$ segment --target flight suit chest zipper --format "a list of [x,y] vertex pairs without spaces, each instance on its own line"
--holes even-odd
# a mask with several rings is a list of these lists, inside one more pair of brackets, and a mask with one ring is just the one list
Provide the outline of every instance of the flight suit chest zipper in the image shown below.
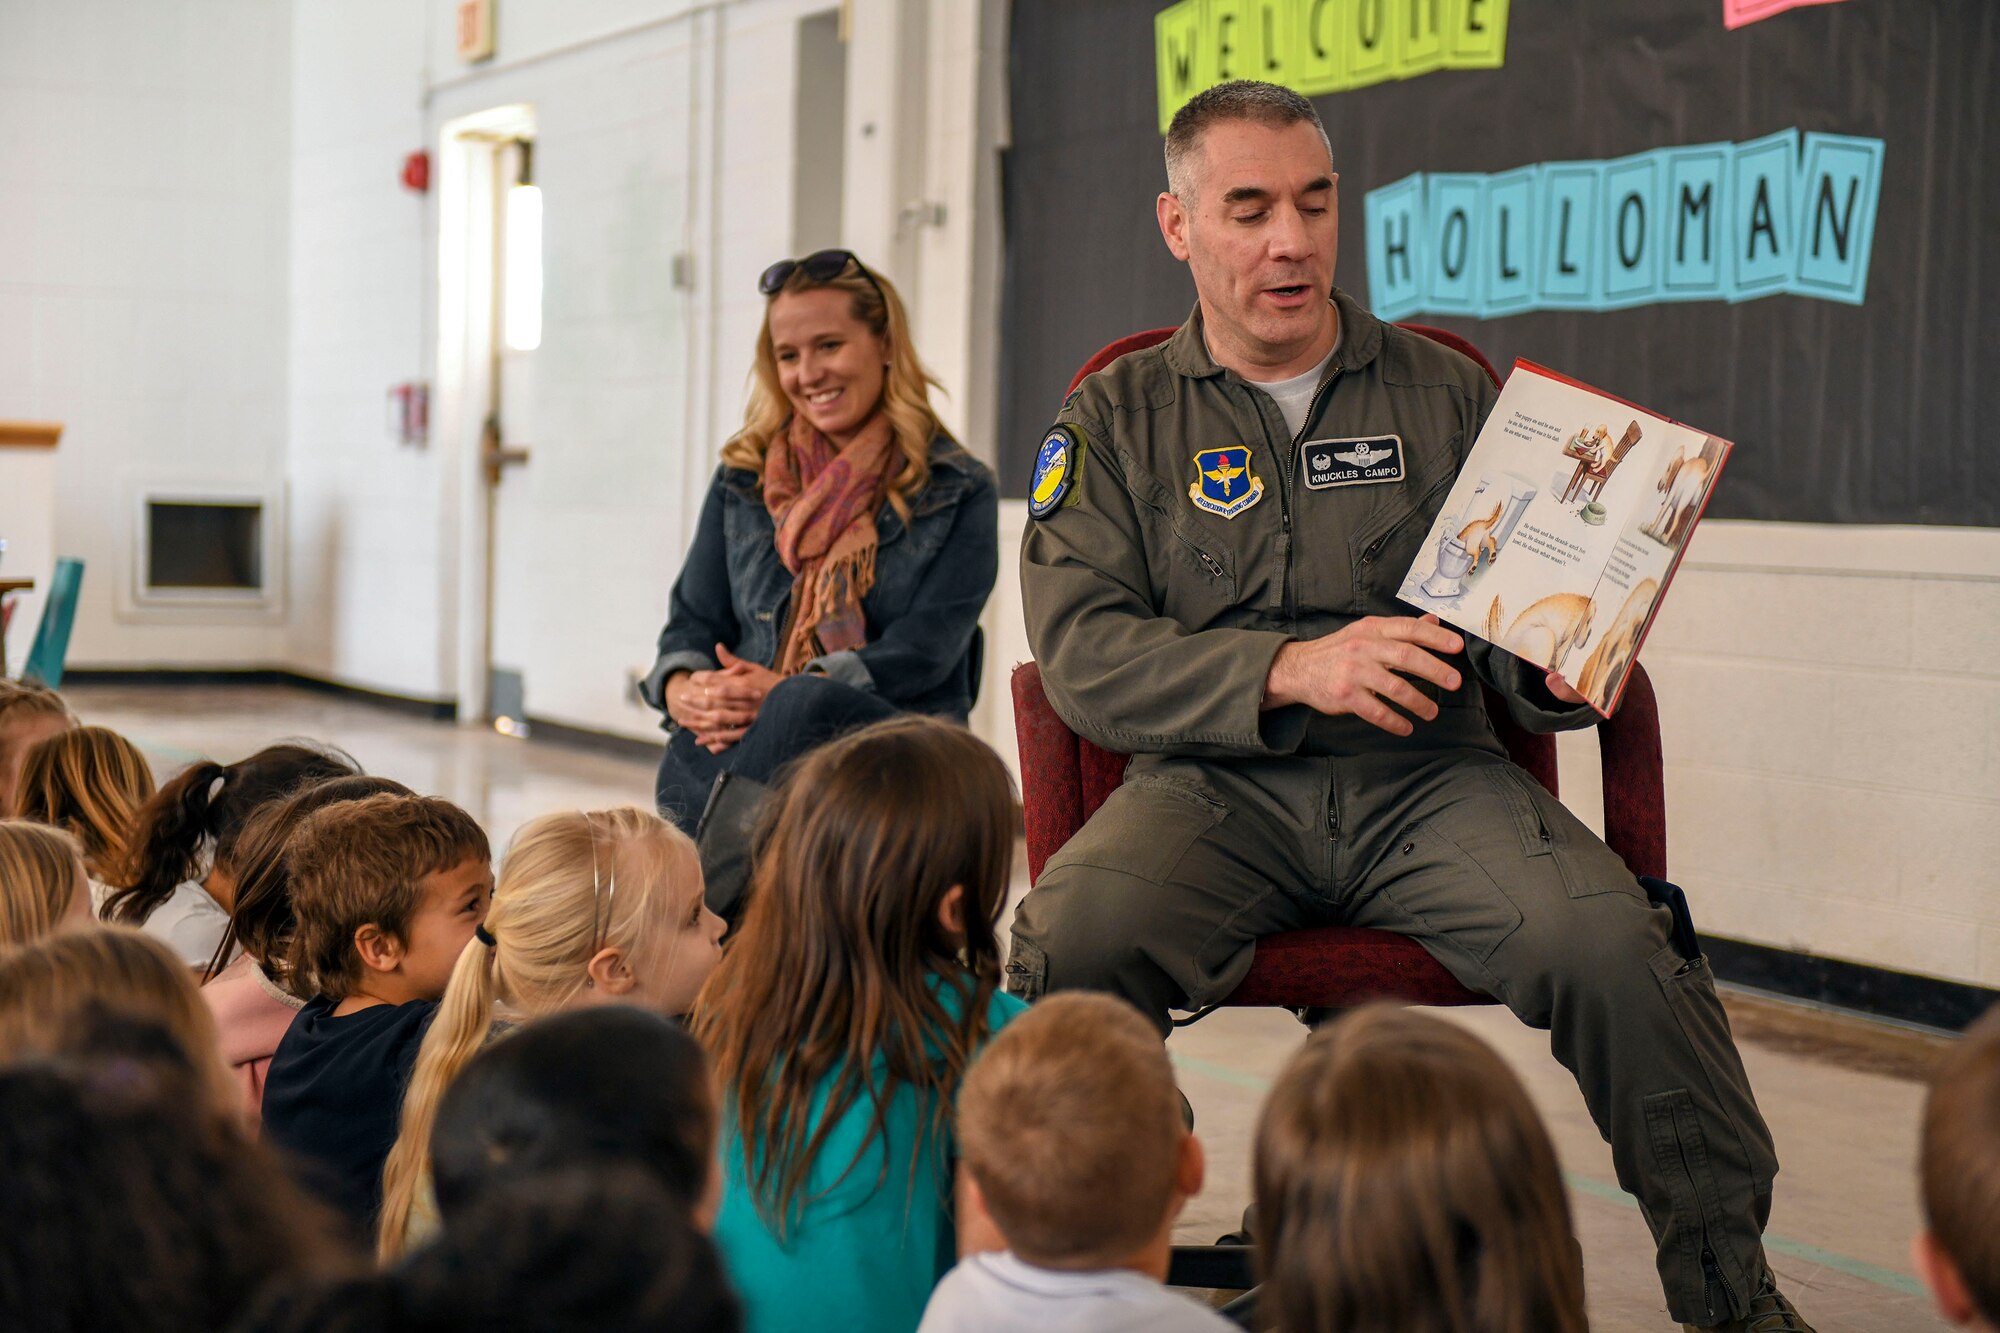
[[1280,458],[1281,537],[1280,549],[1284,612],[1288,624],[1297,624],[1293,582],[1291,492],[1290,481],[1304,437],[1309,433],[1325,396],[1340,376],[1342,370],[1337,364],[1326,381],[1315,390],[1300,430],[1291,439],[1289,453]]

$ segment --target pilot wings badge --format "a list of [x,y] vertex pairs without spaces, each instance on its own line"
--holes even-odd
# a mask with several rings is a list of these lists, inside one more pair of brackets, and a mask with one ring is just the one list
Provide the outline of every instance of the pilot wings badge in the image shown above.
[[1189,498],[1199,508],[1230,520],[1257,503],[1264,495],[1264,482],[1250,471],[1251,451],[1246,445],[1201,451],[1193,458],[1198,475],[1189,488]]

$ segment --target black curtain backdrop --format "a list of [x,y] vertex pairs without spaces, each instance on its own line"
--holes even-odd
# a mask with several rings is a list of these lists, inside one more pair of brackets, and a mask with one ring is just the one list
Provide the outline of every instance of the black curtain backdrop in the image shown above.
[[[1732,32],[1723,29],[1721,0],[1513,0],[1503,69],[1440,72],[1315,99],[1335,147],[1343,241],[1336,281],[1367,303],[1362,197],[1415,171],[1495,172],[1539,162],[1615,157],[1652,148],[1749,139],[1791,127],[1883,139],[1882,193],[1864,306],[1784,295],[1741,303],[1660,304],[1607,313],[1542,312],[1484,321],[1412,315],[1469,336],[1501,370],[1524,356],[1738,443],[1709,513],[1718,517],[1826,522],[2000,526],[2000,166],[2000,5],[1990,0],[1849,0],[1791,11]],[[1000,459],[1006,495],[1024,496],[1034,451],[1076,368],[1102,344],[1133,330],[1182,322],[1193,303],[1192,283],[1158,238],[1153,199],[1163,185],[1152,24],[1163,0],[1014,0],[1010,61],[1012,145],[1004,157],[1005,265]]]

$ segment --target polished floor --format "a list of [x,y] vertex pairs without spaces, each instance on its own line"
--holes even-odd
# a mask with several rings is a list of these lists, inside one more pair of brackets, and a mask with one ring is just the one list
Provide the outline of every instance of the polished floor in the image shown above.
[[[1909,1263],[1909,1242],[1919,1223],[1912,1171],[1923,1072],[1944,1043],[1935,1037],[1732,993],[1726,998],[1754,1086],[1776,1136],[1782,1165],[1766,1247],[1783,1286],[1821,1333],[1886,1333],[1939,1328]],[[202,754],[230,761],[278,738],[308,736],[341,745],[366,768],[464,804],[502,845],[521,822],[546,810],[649,802],[652,766],[643,760],[405,717],[369,705],[284,687],[135,687],[92,685],[67,691],[84,720],[118,729],[137,740],[164,771]],[[1568,1074],[1550,1056],[1544,1035],[1526,1029],[1501,1008],[1446,1011],[1498,1048],[1529,1087],[1550,1126],[1566,1171],[1585,1257],[1593,1328],[1603,1333],[1671,1329],[1656,1283],[1651,1244],[1634,1203],[1614,1183],[1609,1157]],[[1250,1138],[1261,1095],[1305,1031],[1289,1014],[1275,1011],[1223,1011],[1177,1034],[1170,1042],[1212,1163],[1209,1187],[1181,1219],[1183,1239],[1204,1242],[1235,1228],[1247,1199]]]

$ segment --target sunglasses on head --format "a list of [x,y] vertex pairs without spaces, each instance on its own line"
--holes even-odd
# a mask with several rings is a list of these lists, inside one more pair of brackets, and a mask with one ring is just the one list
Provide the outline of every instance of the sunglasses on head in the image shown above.
[[844,249],[828,249],[815,252],[801,259],[783,259],[769,266],[759,278],[758,287],[760,293],[767,297],[775,296],[796,272],[803,272],[808,279],[817,283],[827,283],[842,275],[850,263],[866,279],[886,305],[886,296],[874,275],[852,252]]

